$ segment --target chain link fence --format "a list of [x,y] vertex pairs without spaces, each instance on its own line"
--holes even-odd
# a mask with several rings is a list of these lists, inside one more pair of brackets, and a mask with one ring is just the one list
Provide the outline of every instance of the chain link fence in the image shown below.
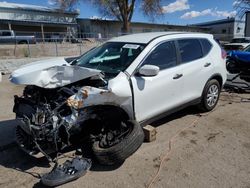
[[[122,35],[121,33],[114,34],[110,35],[107,34],[103,35],[100,33],[77,33],[73,35],[72,33],[58,32],[43,33],[44,36],[41,38],[42,33],[36,32],[17,32],[16,35],[19,36],[36,36],[36,44],[29,44],[28,40],[26,44],[0,44],[0,55],[2,59],[16,58],[35,57],[45,57],[68,56],[78,56],[82,54],[92,48],[101,44],[111,38]],[[225,43],[229,42],[234,36],[227,34],[215,34],[214,37]]]
[[88,50],[103,43],[105,40],[86,39],[81,42],[77,43],[65,42],[59,42],[55,40],[51,42],[38,42],[35,44],[29,44],[27,41],[27,44],[16,44],[0,45],[0,55],[2,59],[10,58],[14,58],[35,57],[44,57],[65,56],[78,56],[82,54]]
[[[45,33],[37,32],[22,32],[18,31],[20,32],[16,32],[16,36],[34,36],[37,43],[31,44],[28,39],[26,43],[22,41],[22,44],[18,44],[18,42],[12,42],[15,44],[8,44],[0,43],[0,56],[2,59],[13,58],[36,57],[44,57],[67,56],[78,56],[82,54],[92,48],[101,44],[114,36],[115,35],[107,35],[106,34],[104,38],[101,33],[78,33],[74,34],[67,32],[43,32]],[[116,36],[122,35],[118,33]]]

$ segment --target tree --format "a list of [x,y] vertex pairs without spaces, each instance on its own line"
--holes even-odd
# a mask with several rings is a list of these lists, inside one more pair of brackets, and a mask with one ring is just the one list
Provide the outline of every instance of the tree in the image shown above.
[[244,18],[243,17],[245,14],[245,12],[250,11],[250,0],[236,0],[234,3],[234,7],[237,12],[237,14],[240,18]]
[[[161,0],[82,0],[83,1],[87,3],[91,3],[96,7],[97,7],[100,13],[104,16],[117,19],[123,23],[122,28],[122,32],[126,33],[129,32],[130,23],[136,6],[140,7],[142,11],[144,14],[152,19],[156,19],[154,18],[163,14],[162,13]],[[53,0],[57,6],[64,10],[72,10],[72,6],[73,8],[80,0]]]

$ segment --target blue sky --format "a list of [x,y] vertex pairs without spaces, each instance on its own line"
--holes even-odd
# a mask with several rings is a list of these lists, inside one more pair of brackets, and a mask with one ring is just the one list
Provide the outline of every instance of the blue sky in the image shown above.
[[[234,16],[236,12],[233,8],[233,4],[237,0],[163,0],[162,4],[164,12],[164,16],[156,20],[155,22],[160,23],[164,23],[182,25],[191,24],[221,19]],[[80,4],[77,5],[77,7],[80,11],[80,16],[78,17],[84,18],[97,17],[101,17],[97,9],[88,3],[84,3],[84,0],[82,0]],[[49,0],[6,0],[7,2],[14,3],[18,3],[38,5],[47,6],[52,6]],[[138,6],[135,11],[132,21],[141,22],[151,22],[149,18],[145,17]]]

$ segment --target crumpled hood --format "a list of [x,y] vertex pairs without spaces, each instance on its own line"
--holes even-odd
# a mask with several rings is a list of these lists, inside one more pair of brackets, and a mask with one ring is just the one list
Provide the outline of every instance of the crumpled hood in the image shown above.
[[61,58],[56,58],[39,61],[22,66],[21,68],[14,71],[11,75],[9,79],[12,83],[20,85],[34,85],[45,88],[55,88],[64,86],[78,81],[90,77],[99,75],[101,71],[77,66],[72,66],[66,62],[64,58],[60,57]]

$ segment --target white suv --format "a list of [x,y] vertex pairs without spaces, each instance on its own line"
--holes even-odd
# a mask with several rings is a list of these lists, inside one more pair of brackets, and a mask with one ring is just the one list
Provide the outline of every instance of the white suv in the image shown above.
[[85,146],[90,149],[101,164],[113,164],[124,160],[139,148],[143,141],[143,132],[140,126],[151,122],[167,114],[190,105],[198,104],[204,111],[211,111],[217,104],[221,89],[226,80],[226,73],[225,62],[226,54],[210,34],[174,32],[159,32],[128,35],[112,39],[100,46],[75,59],[69,59],[59,58],[37,62],[23,67],[11,74],[10,81],[16,84],[23,84],[27,85],[21,97],[15,96],[15,102],[14,111],[21,124],[17,128],[17,141],[23,150],[33,155],[39,152],[46,153],[58,152],[67,146]]

